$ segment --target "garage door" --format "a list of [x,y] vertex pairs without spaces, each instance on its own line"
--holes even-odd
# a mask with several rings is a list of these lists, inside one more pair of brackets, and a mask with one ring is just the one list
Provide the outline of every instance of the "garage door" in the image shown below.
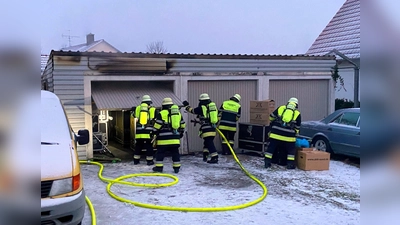
[[[223,101],[228,99],[236,93],[240,94],[242,98],[241,103],[242,110],[242,114],[240,122],[249,122],[249,110],[250,106],[249,104],[250,100],[256,99],[257,87],[257,81],[249,81],[244,80],[240,81],[188,81],[188,100],[192,106],[197,106],[198,102],[198,98],[200,94],[204,93],[208,93],[212,101],[216,103],[219,108]],[[196,151],[202,151],[203,147],[202,139],[198,135],[199,125],[194,126],[188,123],[187,127],[188,132],[189,144],[189,151],[193,152]],[[217,136],[215,143],[218,150],[221,150],[220,138],[221,137]],[[189,120],[196,117],[193,115],[189,115]],[[236,142],[237,140],[237,134],[236,135]],[[234,144],[237,146],[237,143]]]
[[269,93],[270,99],[275,100],[277,105],[281,105],[286,103],[290,97],[297,97],[299,101],[299,109],[301,113],[302,117],[302,121],[315,120],[319,120],[323,118],[328,115],[329,95],[329,80],[270,80],[269,88],[270,87]]

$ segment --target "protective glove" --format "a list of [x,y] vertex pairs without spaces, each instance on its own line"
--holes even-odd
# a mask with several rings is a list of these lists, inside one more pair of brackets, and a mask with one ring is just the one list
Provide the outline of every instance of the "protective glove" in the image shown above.
[[183,104],[186,108],[186,106],[189,106],[189,102],[185,100],[184,102],[183,100]]

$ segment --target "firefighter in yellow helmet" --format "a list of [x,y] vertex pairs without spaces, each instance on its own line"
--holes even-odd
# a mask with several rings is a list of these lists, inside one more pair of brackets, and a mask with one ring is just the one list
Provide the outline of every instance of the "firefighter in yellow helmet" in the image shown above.
[[136,142],[134,154],[134,165],[140,164],[141,153],[143,149],[146,149],[146,157],[147,165],[154,165],[153,157],[154,151],[151,143],[152,137],[152,133],[154,130],[153,126],[154,124],[155,117],[157,113],[155,107],[151,105],[152,101],[149,95],[144,95],[142,98],[141,104],[137,106],[133,114],[133,116],[137,119],[136,126],[136,133],[135,138]]
[[[209,163],[213,164],[218,163],[218,154],[215,147],[214,143],[214,139],[216,135],[216,126],[218,122],[218,110],[215,103],[211,101],[209,95],[206,93],[204,93],[199,96],[199,102],[198,107],[194,108],[191,107],[188,101],[185,100],[183,103],[187,112],[194,114],[196,114],[200,121],[201,125],[199,135],[204,141],[203,152],[203,161]],[[208,160],[208,156],[212,157]]]
[[[218,128],[223,134],[229,142],[232,148],[234,147],[234,139],[237,128],[237,122],[241,115],[241,107],[240,103],[241,97],[239,94],[236,94],[228,100],[224,101],[219,110],[219,123]],[[226,141],[222,138],[222,155],[230,155],[231,152],[227,145]]]
[[178,106],[174,104],[171,98],[164,98],[162,104],[162,109],[159,114],[157,114],[156,120],[154,126],[156,138],[155,142],[157,146],[156,161],[155,167],[153,167],[153,172],[163,172],[163,162],[166,151],[170,151],[172,156],[173,166],[174,173],[178,173],[181,166],[180,161],[179,146],[180,148],[180,140],[183,136],[185,128],[185,122],[181,114]]
[[298,109],[298,99],[293,97],[289,99],[288,103],[277,108],[274,112],[270,114],[270,118],[271,124],[270,123],[269,144],[265,156],[264,163],[265,161],[265,168],[271,167],[271,163],[274,152],[278,148],[287,150],[287,169],[295,169],[295,147],[296,137],[298,136],[301,124],[301,115]]

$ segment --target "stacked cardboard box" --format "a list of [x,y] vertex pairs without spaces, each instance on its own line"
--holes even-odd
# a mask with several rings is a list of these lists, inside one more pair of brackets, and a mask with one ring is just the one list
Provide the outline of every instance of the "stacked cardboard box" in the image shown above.
[[330,157],[330,153],[319,151],[313,148],[301,148],[297,150],[296,159],[297,163],[297,167],[300,169],[308,171],[311,170],[329,170]]
[[270,121],[269,120],[269,116],[275,109],[275,102],[272,100],[265,100],[261,101],[250,101],[250,123],[253,124],[265,125],[269,125]]

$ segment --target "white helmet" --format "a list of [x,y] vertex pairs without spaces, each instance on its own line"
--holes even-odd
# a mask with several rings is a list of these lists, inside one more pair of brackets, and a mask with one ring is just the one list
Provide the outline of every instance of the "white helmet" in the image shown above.
[[143,95],[142,100],[142,102],[150,102],[151,100],[150,96],[148,95]]
[[241,99],[241,96],[238,94],[236,94],[232,97],[238,100],[240,103]]
[[199,96],[199,100],[209,100],[210,99],[208,94],[206,93],[204,93]]
[[290,98],[288,102],[294,102],[294,103],[298,104],[298,99],[294,97]]
[[173,105],[173,102],[171,98],[164,98],[162,102],[163,107],[165,105]]

